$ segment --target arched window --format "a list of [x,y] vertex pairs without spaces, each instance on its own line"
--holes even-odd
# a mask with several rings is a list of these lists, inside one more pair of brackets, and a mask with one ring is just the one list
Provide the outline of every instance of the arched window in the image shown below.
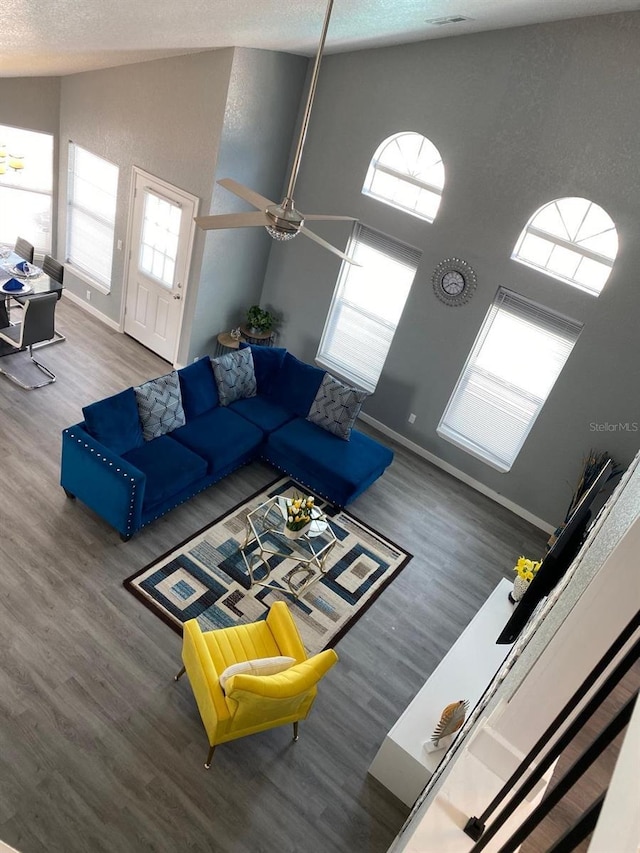
[[445,177],[442,158],[438,150],[429,139],[415,132],[400,132],[384,140],[375,152],[370,164],[362,190],[363,194],[368,195],[429,222],[434,221],[440,204]]
[[617,254],[618,246],[617,232],[613,221],[603,208],[586,199],[577,197],[556,199],[544,205],[532,216],[516,243],[512,258],[534,268],[538,269],[562,281],[567,282],[593,295],[599,295],[609,276]]

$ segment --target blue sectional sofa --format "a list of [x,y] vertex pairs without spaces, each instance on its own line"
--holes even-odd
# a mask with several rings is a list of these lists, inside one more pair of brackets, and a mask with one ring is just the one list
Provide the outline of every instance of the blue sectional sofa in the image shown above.
[[210,358],[206,356],[177,372],[183,415],[179,425],[164,434],[146,441],[134,387],[83,408],[84,421],[62,431],[61,484],[69,498],[77,498],[113,526],[125,541],[144,526],[253,459],[263,459],[339,507],[350,503],[376,480],[393,460],[392,450],[352,428],[348,441],[306,419],[325,376],[325,371],[300,361],[284,349],[251,346],[257,393],[222,406]]

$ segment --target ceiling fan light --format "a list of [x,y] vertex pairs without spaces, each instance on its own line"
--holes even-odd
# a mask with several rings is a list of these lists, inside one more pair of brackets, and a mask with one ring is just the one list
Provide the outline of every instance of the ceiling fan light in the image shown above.
[[274,225],[265,225],[266,230],[272,238],[278,241],[287,241],[291,240],[297,236],[299,232],[296,230],[286,230]]

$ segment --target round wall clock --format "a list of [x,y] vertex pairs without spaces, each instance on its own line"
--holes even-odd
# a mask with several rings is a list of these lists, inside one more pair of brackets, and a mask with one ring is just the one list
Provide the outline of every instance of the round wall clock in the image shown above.
[[477,277],[471,266],[463,260],[456,258],[449,258],[441,262],[434,271],[432,278],[434,290],[439,299],[449,306],[458,306],[467,302],[472,296],[477,284]]

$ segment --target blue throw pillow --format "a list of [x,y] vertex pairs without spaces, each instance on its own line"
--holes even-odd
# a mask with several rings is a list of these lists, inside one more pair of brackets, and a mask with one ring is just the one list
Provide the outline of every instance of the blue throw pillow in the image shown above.
[[257,393],[264,395],[268,395],[272,392],[274,380],[280,369],[287,351],[283,348],[254,345],[242,342],[240,345],[240,349],[250,348],[252,353],[257,387]]
[[271,395],[271,399],[292,413],[304,418],[308,413],[325,374],[324,370],[301,361],[287,351],[280,370],[274,379]]
[[166,434],[177,428],[185,425],[185,417],[182,403],[180,383],[176,370],[167,374],[134,387],[139,416],[145,442]]
[[216,407],[219,401],[217,388],[211,362],[209,356],[204,356],[197,361],[179,370],[178,374],[182,393],[182,401],[185,417],[187,422]]
[[91,404],[83,408],[84,421],[88,432],[97,440],[116,454],[121,455],[129,450],[141,446],[144,442],[143,435],[136,402],[136,397],[133,388],[129,388],[117,394]]

